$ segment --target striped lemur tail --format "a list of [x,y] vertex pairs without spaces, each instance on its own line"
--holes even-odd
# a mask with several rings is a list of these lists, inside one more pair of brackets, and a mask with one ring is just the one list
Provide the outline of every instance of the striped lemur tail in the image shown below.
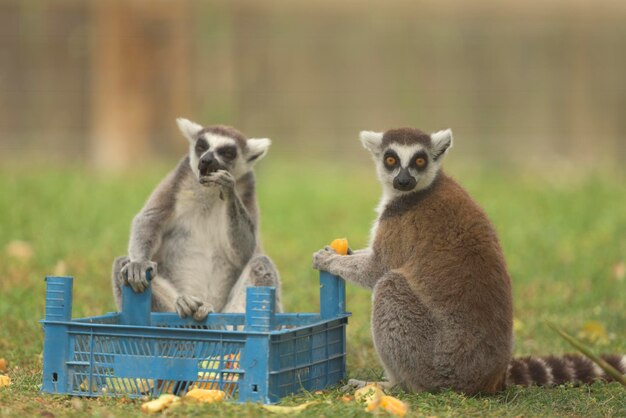
[[[529,386],[533,385],[544,386],[553,386],[571,382],[575,384],[589,384],[596,380],[611,381],[615,380],[589,359],[580,355],[572,354],[567,354],[563,356],[529,357],[514,358],[509,365],[506,382],[507,386],[516,385]],[[626,373],[626,355],[612,354],[605,354],[600,357],[624,375]]]

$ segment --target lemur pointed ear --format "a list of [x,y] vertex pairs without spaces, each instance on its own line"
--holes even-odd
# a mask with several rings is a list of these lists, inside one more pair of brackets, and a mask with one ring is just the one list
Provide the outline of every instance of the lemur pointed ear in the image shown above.
[[260,138],[258,139],[248,139],[247,142],[246,159],[249,163],[256,162],[263,158],[266,154],[271,144],[271,140],[267,138]]
[[440,158],[452,147],[453,141],[453,137],[451,129],[448,129],[440,131],[431,134],[432,148],[432,152],[434,160],[438,160]]
[[359,136],[362,144],[368,150],[373,153],[377,153],[380,149],[382,143],[383,133],[381,132],[365,131],[361,131]]
[[178,125],[179,129],[183,135],[190,142],[194,143],[196,139],[196,134],[204,128],[202,126],[187,119],[183,118],[177,118],[176,121]]

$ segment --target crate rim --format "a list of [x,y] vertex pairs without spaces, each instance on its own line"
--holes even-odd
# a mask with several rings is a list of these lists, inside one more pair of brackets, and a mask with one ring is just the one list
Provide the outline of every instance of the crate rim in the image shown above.
[[[278,330],[261,331],[247,330],[198,329],[194,328],[171,327],[134,325],[127,325],[91,322],[82,322],[80,321],[96,318],[101,318],[105,317],[114,318],[118,315],[114,313],[110,316],[104,315],[92,317],[74,318],[69,321],[50,320],[42,319],[38,321],[43,325],[59,325],[84,328],[96,328],[100,329],[113,328],[116,330],[136,330],[155,331],[171,333],[189,333],[206,334],[207,332],[233,334],[258,335],[266,335],[270,336],[288,334],[288,333],[302,330],[336,321],[351,316],[351,312],[345,312],[332,318],[324,319],[321,318],[317,321],[306,324]],[[235,316],[239,316],[244,314],[229,314]],[[292,315],[290,312],[281,315]],[[319,316],[319,314],[311,313],[315,316]],[[202,321],[197,323],[202,326]],[[300,313],[293,313],[294,316]],[[219,314],[223,316],[228,314]]]

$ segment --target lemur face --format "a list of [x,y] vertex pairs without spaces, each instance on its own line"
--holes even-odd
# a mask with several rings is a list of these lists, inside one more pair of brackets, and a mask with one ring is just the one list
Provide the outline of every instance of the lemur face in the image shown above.
[[190,144],[189,153],[190,166],[195,175],[200,178],[218,170],[228,170],[236,180],[247,173],[253,166],[258,161],[266,154],[271,142],[268,138],[256,139],[248,139],[241,133],[232,127],[217,125],[204,128],[200,125],[180,117],[177,121],[179,128]]
[[377,169],[378,176],[387,193],[394,194],[403,194],[427,188],[432,183],[439,169],[443,157],[452,144],[452,132],[448,130],[437,132],[430,135],[415,129],[404,128],[390,130],[384,133],[365,131],[361,132],[360,138],[364,146],[372,153]]

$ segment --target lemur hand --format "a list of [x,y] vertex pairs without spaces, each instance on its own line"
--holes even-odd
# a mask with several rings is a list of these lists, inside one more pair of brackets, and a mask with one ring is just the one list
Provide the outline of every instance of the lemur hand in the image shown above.
[[144,291],[148,286],[147,271],[151,269],[151,277],[155,277],[157,274],[157,265],[155,262],[149,261],[132,261],[125,265],[121,270],[122,276],[127,284],[130,285],[134,292],[139,293]]
[[183,295],[178,297],[175,303],[175,308],[178,315],[182,318],[189,316],[192,316],[197,322],[205,319],[209,313],[213,312],[214,310],[213,306],[209,303],[203,301],[196,297],[188,295]]
[[323,270],[328,271],[330,266],[331,261],[336,257],[340,257],[335,250],[329,246],[325,246],[324,248],[320,250],[313,254],[313,268],[319,270]]
[[221,192],[227,194],[233,192],[235,184],[235,180],[231,173],[225,170],[218,170],[205,176],[201,176],[199,180],[201,184],[208,187],[215,186],[220,188]]

